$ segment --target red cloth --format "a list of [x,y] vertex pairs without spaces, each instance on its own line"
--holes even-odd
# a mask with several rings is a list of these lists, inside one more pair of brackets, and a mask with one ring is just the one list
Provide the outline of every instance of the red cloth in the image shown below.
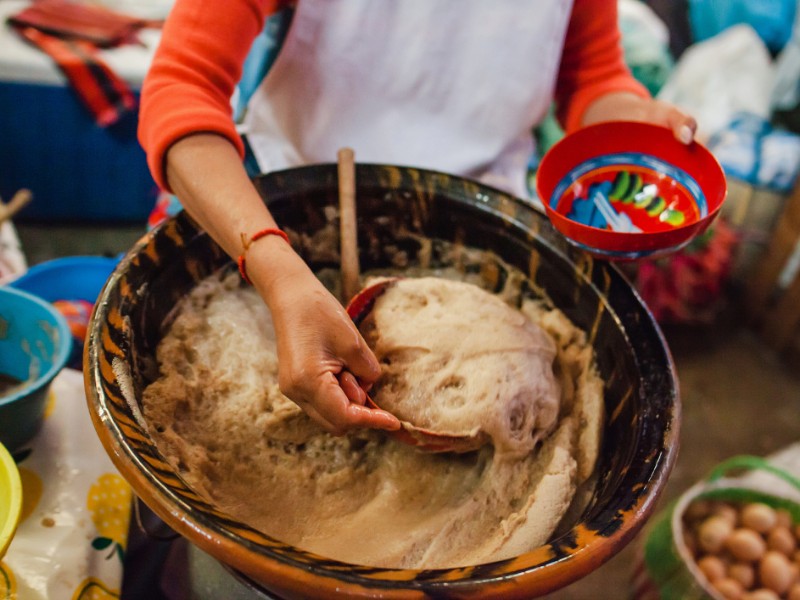
[[97,5],[85,4],[71,0],[38,0],[11,17],[8,22],[19,27],[32,27],[46,33],[65,39],[80,39],[104,48],[117,46],[135,40],[137,31],[151,22],[125,15]]
[[[199,131],[219,134],[227,138],[243,156],[244,148],[231,117],[230,98],[242,72],[242,66],[254,38],[262,29],[265,19],[283,4],[280,0],[177,0],[166,22],[163,38],[143,87],[139,138],[148,155],[148,161],[155,180],[164,189],[169,189],[164,172],[164,158],[169,147],[180,138]],[[600,95],[612,91],[629,91],[645,97],[648,93],[631,75],[624,61],[617,21],[617,0],[575,0],[569,28],[567,32],[556,94],[560,117],[568,130],[577,128],[588,105]]]
[[656,320],[662,324],[707,324],[713,322],[723,307],[726,286],[729,282],[735,254],[739,241],[739,235],[720,217],[705,233],[694,240],[683,250],[661,259],[639,261],[636,266],[635,285]]
[[43,32],[35,28],[17,26],[17,30],[21,36],[50,56],[67,78],[82,102],[92,114],[99,125],[108,126],[118,121],[121,117],[135,109],[137,105],[136,97],[126,82],[112,71],[100,57],[94,44],[83,40],[73,39],[63,39]]
[[101,59],[98,49],[112,47],[137,41],[136,34],[141,28],[160,24],[117,13],[100,6],[85,4],[68,0],[38,0],[7,20],[22,37],[49,55],[64,74],[83,103],[102,127],[110,125],[137,108],[137,99],[130,86]]

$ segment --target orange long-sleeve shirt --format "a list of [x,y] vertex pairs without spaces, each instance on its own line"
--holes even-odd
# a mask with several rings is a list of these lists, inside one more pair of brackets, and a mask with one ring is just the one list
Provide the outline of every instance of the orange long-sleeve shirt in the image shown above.
[[[282,0],[178,0],[165,24],[161,43],[144,83],[140,111],[139,139],[148,156],[148,163],[156,181],[165,189],[169,189],[164,172],[164,158],[170,146],[183,137],[196,132],[216,133],[225,137],[243,154],[243,145],[232,120],[230,98],[242,72],[242,66],[254,39],[262,29],[266,18],[282,6]],[[646,89],[635,81],[624,63],[617,20],[617,0],[575,0],[565,40],[555,93],[558,117],[565,129],[571,131],[579,127],[586,108],[598,97],[613,91],[629,91],[646,97]]]

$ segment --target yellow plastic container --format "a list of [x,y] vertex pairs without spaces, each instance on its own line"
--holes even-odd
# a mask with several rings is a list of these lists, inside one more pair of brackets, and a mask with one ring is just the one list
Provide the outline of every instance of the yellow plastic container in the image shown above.
[[0,560],[4,556],[16,530],[19,521],[22,505],[22,488],[20,476],[15,461],[5,447],[0,442]]

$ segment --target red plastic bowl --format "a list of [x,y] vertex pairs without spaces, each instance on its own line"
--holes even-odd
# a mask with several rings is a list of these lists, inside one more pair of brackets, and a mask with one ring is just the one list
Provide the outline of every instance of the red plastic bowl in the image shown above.
[[631,260],[661,256],[678,250],[707,228],[719,212],[727,193],[726,177],[716,158],[700,143],[683,144],[676,140],[670,129],[646,123],[617,121],[597,124],[578,130],[559,141],[543,156],[537,175],[537,192],[553,225],[573,244],[599,257],[615,260]]

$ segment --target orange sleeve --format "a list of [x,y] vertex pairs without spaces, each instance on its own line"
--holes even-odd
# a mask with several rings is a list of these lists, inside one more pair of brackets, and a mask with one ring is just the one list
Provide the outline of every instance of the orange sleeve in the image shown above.
[[276,11],[279,0],[177,0],[165,22],[161,40],[142,87],[138,134],[139,140],[146,152],[149,167],[157,183],[164,189],[170,190],[165,175],[165,156],[171,145],[183,137],[196,132],[216,133],[229,139],[243,157],[243,145],[233,122],[230,98],[241,75],[244,61],[255,37],[261,32],[266,16]]
[[627,91],[643,97],[649,97],[649,93],[645,87],[633,78],[624,60],[618,23],[617,0],[575,0],[568,28],[555,92],[556,114],[563,128],[569,133],[580,127],[584,113],[590,104],[599,97],[610,92]]

